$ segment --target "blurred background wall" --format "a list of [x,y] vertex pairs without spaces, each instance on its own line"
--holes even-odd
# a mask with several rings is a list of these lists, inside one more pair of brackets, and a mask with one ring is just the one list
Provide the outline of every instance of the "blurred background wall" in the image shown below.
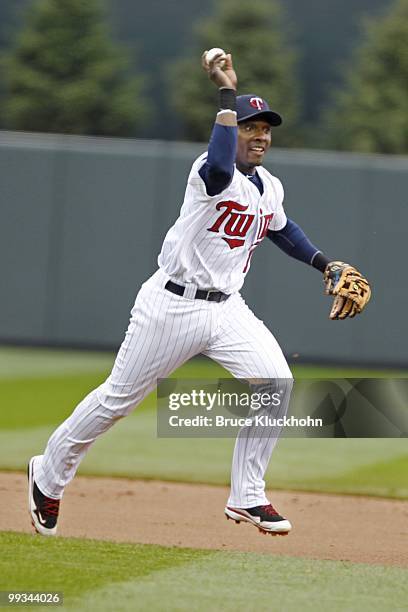
[[[133,301],[140,285],[156,268],[157,255],[166,232],[177,217],[183,197],[186,179],[192,160],[204,150],[205,145],[169,142],[7,133],[1,134],[0,155],[2,222],[0,226],[0,259],[2,263],[2,297],[0,307],[0,339],[12,341],[115,348],[121,341]],[[284,255],[267,240],[256,250],[243,293],[248,303],[276,335],[290,359],[407,364],[405,324],[408,289],[402,278],[393,278],[396,262],[405,261],[405,237],[407,224],[408,158],[308,151],[272,150],[267,160],[266,167],[282,179],[285,187],[287,212],[302,226],[315,244],[333,258],[349,260],[366,273],[374,288],[372,302],[362,318],[337,323],[327,320],[331,301],[324,296],[321,275],[311,268]]]

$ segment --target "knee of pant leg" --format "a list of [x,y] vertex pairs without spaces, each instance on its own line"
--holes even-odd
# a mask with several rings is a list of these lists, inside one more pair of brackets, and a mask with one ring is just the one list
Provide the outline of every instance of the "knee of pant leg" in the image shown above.
[[114,384],[109,378],[96,390],[98,401],[105,409],[112,412],[114,417],[118,418],[128,415],[140,400],[140,391],[132,384]]
[[270,367],[267,367],[268,372],[266,377],[247,379],[251,386],[262,386],[273,388],[281,385],[288,386],[293,386],[294,379],[291,371],[287,363],[285,361],[278,369],[275,364],[271,364]]
[[272,374],[271,378],[274,377],[276,378],[290,381],[291,379],[293,382],[293,375],[286,360],[285,360],[278,365],[277,367],[274,363],[273,370],[274,374]]
[[293,375],[285,358],[281,350],[280,352],[272,353],[268,352],[265,356],[259,369],[260,376],[254,376],[250,381],[251,383],[266,382],[279,379],[293,379]]
[[286,363],[285,362],[284,370],[283,374],[279,374],[281,378],[285,378],[293,381],[294,377],[288,364]]
[[260,379],[256,381],[251,381],[251,407],[256,410],[259,410],[259,414],[263,414],[272,415],[276,417],[281,417],[286,415],[288,408],[292,391],[294,380],[288,367],[285,372],[286,376],[276,377],[272,377],[269,379]]

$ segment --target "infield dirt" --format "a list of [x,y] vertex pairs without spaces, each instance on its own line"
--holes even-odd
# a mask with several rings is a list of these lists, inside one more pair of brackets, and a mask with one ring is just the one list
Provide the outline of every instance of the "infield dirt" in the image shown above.
[[[226,520],[223,511],[228,492],[224,487],[151,481],[141,481],[122,479],[77,477],[65,492],[59,524],[59,535],[86,538],[195,548],[244,551],[321,559],[326,559],[400,566],[408,566],[408,502],[375,498],[278,491],[270,493],[270,499],[280,512],[292,521],[293,531],[286,537],[263,535],[251,525]],[[0,530],[32,532],[27,509],[27,488],[25,475],[19,473],[0,473],[0,498],[8,502],[0,504]]]

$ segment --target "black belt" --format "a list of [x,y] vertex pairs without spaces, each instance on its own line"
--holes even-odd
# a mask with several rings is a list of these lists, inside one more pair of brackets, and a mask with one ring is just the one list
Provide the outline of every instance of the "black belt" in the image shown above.
[[[208,301],[222,302],[228,299],[229,295],[219,291],[215,291],[211,290],[207,291],[199,289],[197,289],[195,294],[194,299],[200,299]],[[165,285],[165,289],[171,292],[180,296],[183,296],[186,288],[173,282],[169,280]]]

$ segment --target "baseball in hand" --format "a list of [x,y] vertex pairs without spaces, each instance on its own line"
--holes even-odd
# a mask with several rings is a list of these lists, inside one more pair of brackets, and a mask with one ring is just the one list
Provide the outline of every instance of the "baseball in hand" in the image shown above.
[[222,48],[213,48],[206,52],[205,60],[206,58],[207,63],[208,63],[214,59],[217,55],[222,54],[223,58],[221,56],[217,63],[221,69],[224,66],[226,53],[225,52]]

